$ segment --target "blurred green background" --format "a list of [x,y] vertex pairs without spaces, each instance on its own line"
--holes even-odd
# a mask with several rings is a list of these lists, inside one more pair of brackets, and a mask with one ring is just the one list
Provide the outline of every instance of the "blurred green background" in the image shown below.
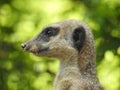
[[100,81],[106,90],[120,90],[120,0],[0,0],[0,90],[52,90],[52,86],[55,75],[58,69],[59,64],[58,60],[39,57],[37,57],[29,53],[23,52],[21,48],[21,43],[31,38],[40,32],[42,28],[49,24],[63,20],[70,19],[75,19],[83,21],[87,23],[91,28],[95,38],[95,44],[97,51],[97,70]]

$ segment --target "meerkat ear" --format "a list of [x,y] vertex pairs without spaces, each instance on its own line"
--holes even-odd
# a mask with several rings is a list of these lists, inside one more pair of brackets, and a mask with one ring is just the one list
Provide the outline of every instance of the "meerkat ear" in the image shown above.
[[85,39],[85,31],[83,27],[81,26],[82,27],[75,28],[74,32],[73,33],[73,43],[75,48],[80,52],[80,51],[83,46]]

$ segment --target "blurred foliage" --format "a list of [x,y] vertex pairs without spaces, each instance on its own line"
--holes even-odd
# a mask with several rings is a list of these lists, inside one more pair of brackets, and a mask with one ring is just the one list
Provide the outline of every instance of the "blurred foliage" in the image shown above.
[[58,60],[51,59],[39,57],[37,57],[29,53],[23,52],[21,48],[21,43],[31,38],[40,32],[41,29],[45,26],[51,23],[67,19],[74,19],[81,20],[87,23],[88,23],[92,30],[95,38],[95,43],[97,51],[97,66],[98,76],[105,89],[106,90],[120,90],[120,0],[0,0],[0,90],[51,90],[52,88],[53,80],[57,71],[59,64]]

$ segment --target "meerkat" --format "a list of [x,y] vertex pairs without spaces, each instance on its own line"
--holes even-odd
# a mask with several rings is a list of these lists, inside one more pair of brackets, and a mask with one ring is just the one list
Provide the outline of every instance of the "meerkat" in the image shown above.
[[89,27],[84,23],[82,21],[74,20],[67,20],[59,22],[50,25],[46,27],[42,30],[42,32],[32,39],[26,42],[21,45],[24,51],[27,51],[32,53],[38,56],[47,57],[51,57],[58,58],[60,61],[60,65],[59,70],[56,76],[54,83],[54,90],[103,90],[103,88],[99,82],[99,81],[96,74],[96,63],[95,58],[96,58],[92,32],[91,31]]

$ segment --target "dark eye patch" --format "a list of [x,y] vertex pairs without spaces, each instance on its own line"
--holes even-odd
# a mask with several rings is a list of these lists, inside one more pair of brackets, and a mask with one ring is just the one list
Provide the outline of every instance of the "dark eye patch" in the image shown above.
[[46,36],[48,37],[55,36],[59,33],[59,28],[49,27],[48,27],[44,29],[42,33]]

